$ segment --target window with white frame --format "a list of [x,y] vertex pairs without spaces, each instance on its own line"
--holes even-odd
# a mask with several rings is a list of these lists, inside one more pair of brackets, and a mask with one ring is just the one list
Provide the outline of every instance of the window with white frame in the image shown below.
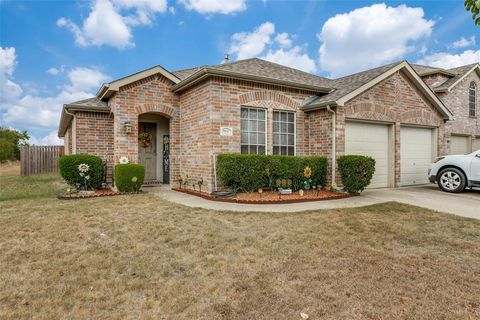
[[245,107],[241,107],[241,154],[266,154],[266,110],[257,108]]
[[295,113],[291,112],[281,111],[273,111],[273,154],[280,155],[295,155]]
[[469,116],[471,117],[475,117],[476,115],[476,86],[475,82],[471,82],[469,89]]

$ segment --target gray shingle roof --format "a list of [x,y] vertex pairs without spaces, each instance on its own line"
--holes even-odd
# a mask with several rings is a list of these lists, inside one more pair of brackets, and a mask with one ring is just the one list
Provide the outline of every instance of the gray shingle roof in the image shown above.
[[106,107],[108,106],[107,103],[101,100],[97,97],[93,97],[91,98],[90,98],[67,104],[67,106],[72,106],[91,107]]
[[453,73],[456,75],[455,76],[442,83],[434,88],[435,91],[441,91],[446,90],[451,86],[454,84],[462,77],[476,65],[478,65],[478,63],[473,63],[475,64],[471,64],[454,68],[448,69],[448,71]]
[[187,78],[193,74],[201,69],[203,67],[194,67],[192,68],[184,69],[171,72],[173,74],[182,80]]
[[444,69],[436,67],[432,67],[423,65],[415,64],[411,64],[412,68],[420,75],[428,74],[437,71],[443,71]]
[[401,63],[403,62],[401,61],[394,63],[357,73],[347,76],[333,80],[331,80],[331,84],[333,91],[325,95],[320,95],[315,99],[310,99],[304,106],[311,105],[324,104],[337,101],[339,99],[352,92],[379,76]]
[[308,85],[322,87],[331,87],[332,80],[318,76],[296,69],[288,67],[257,58],[252,58],[229,63],[222,64],[211,66],[211,68],[227,71],[234,72],[256,76],[269,78],[277,80],[293,82]]

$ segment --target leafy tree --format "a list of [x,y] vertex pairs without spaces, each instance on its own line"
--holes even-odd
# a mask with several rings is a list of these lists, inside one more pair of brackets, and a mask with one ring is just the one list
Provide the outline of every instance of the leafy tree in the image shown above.
[[19,145],[28,145],[28,141],[30,137],[26,131],[19,131],[11,129],[4,127],[0,127],[0,162],[4,162],[8,160],[20,160],[20,152]]
[[472,18],[474,21],[476,25],[480,25],[480,0],[465,0],[464,4],[467,11],[471,12],[472,14]]

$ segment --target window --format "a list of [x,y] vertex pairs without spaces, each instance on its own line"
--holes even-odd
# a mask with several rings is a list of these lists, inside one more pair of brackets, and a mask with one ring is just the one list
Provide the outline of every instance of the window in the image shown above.
[[471,82],[469,89],[469,116],[471,117],[475,117],[476,115],[476,86],[475,82]]
[[291,112],[275,111],[273,113],[273,154],[282,155],[295,155],[295,114]]
[[243,107],[241,109],[241,154],[266,154],[266,111],[263,109]]

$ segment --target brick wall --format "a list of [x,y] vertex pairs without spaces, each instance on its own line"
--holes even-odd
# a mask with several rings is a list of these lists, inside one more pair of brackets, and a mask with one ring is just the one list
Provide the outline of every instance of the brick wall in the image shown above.
[[[466,77],[449,92],[443,93],[439,93],[440,98],[451,112],[453,113],[455,120],[447,122],[445,127],[446,135],[446,139],[450,139],[451,134],[467,135],[474,139],[476,135],[480,139],[480,119],[479,121],[480,113],[480,78],[477,73],[473,72]],[[473,80],[477,86],[477,117],[469,117],[468,92],[469,86]],[[447,149],[445,153],[449,152],[450,144],[446,144]]]
[[84,111],[75,113],[76,150],[76,154],[86,153],[100,156],[103,160],[107,162],[107,181],[111,183],[113,163],[112,161],[114,152],[113,139],[113,118],[108,113],[102,113],[82,112]]

